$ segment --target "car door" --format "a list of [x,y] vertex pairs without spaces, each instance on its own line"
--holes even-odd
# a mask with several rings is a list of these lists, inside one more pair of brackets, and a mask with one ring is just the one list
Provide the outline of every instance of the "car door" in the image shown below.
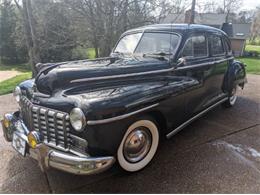
[[185,99],[186,101],[186,108],[187,116],[190,117],[204,109],[207,104],[209,97],[207,86],[209,85],[208,82],[212,75],[213,63],[209,54],[208,38],[206,33],[197,33],[195,34],[191,34],[184,44],[183,49],[179,56],[179,57],[183,59],[184,61],[183,65],[177,68],[177,74],[182,76],[189,77],[196,80],[198,84],[194,87],[186,89]]
[[228,67],[228,58],[227,53],[225,47],[224,41],[221,35],[215,34],[211,34],[207,37],[209,37],[209,44],[211,60],[212,64],[211,75],[206,85],[208,96],[208,100],[207,104],[211,104],[217,101],[226,94],[223,93],[222,87],[225,73]]

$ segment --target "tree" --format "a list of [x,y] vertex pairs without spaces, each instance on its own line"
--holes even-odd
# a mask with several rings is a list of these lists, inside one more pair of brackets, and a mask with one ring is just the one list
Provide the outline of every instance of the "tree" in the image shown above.
[[76,39],[77,35],[74,32],[74,28],[73,24],[74,18],[70,11],[62,1],[43,0],[34,0],[33,10],[37,10],[40,6],[42,9],[33,14],[36,20],[35,27],[37,29],[36,36],[38,38],[37,42],[39,46],[40,56],[41,62],[48,62],[67,61],[72,59],[72,55],[73,49],[77,46]]
[[188,23],[193,24],[194,22],[195,16],[195,12],[196,0],[192,0],[192,4],[190,18],[190,22]]
[[110,53],[112,48],[122,32],[126,31],[128,29],[138,27],[143,25],[150,24],[157,22],[167,13],[168,7],[171,8],[169,5],[170,1],[160,0],[65,0],[67,6],[71,8],[76,16],[78,23],[83,24],[82,29],[83,27],[87,37],[88,36],[90,41],[96,52],[96,57],[101,56],[106,56]]
[[76,35],[74,32],[73,25],[74,17],[71,12],[62,1],[46,0],[23,0],[21,1],[15,0],[18,9],[23,22],[23,32],[27,45],[29,55],[30,59],[30,63],[32,67],[33,75],[35,75],[35,65],[40,62],[48,62],[67,61],[72,59],[73,49],[77,46],[76,39]]
[[228,23],[229,22],[231,13],[233,13],[239,9],[243,2],[243,0],[223,0],[223,13],[227,14],[226,15],[226,21],[224,22]]
[[254,10],[243,10],[245,11],[240,11],[237,16],[236,22],[239,23],[251,23],[253,21],[254,15]]
[[10,0],[3,0],[3,1],[0,8],[1,12],[0,19],[1,22],[0,27],[1,36],[0,37],[0,49],[1,61],[5,63],[14,63],[19,60],[16,52],[16,47],[15,42],[13,38],[13,34],[15,30],[16,24],[16,19],[15,8],[13,4],[12,4]]
[[35,22],[33,14],[32,5],[31,0],[22,0],[22,7],[19,3],[18,0],[15,0],[15,2],[22,16],[23,20],[23,27],[26,39],[27,46],[29,54],[30,62],[33,75],[34,77],[36,73],[36,69],[35,65],[41,61],[37,37],[36,38]]
[[251,29],[251,33],[250,42],[255,43],[257,37],[260,37],[260,7],[258,7],[255,12],[254,15],[253,23]]

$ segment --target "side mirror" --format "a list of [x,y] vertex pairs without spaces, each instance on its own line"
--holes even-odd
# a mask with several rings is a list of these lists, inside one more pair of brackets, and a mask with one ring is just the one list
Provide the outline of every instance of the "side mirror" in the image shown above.
[[179,58],[177,61],[176,67],[182,66],[186,64],[186,62],[185,58]]

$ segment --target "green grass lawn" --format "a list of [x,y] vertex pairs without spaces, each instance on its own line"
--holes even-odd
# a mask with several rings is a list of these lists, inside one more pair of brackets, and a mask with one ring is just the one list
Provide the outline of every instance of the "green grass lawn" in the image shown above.
[[254,45],[247,45],[245,49],[245,50],[249,52],[250,51],[256,51],[260,53],[260,46]]
[[25,64],[11,65],[5,65],[0,63],[0,71],[13,71],[11,70],[16,71],[26,73],[31,71],[30,65],[29,64]]
[[[5,65],[0,62],[0,71],[16,71],[24,73],[4,81],[0,82],[0,95],[11,93],[18,84],[26,80],[30,79],[32,75],[31,72],[30,65],[28,64],[10,65]],[[95,49],[93,48],[88,48],[81,52],[85,52],[87,58],[90,59],[94,59],[95,57]]]
[[25,73],[24,73],[20,75],[19,75],[7,80],[0,82],[0,95],[9,94],[7,93],[12,93],[12,92],[17,85],[22,82],[31,78],[32,74],[29,72]]
[[95,49],[93,48],[88,48],[87,51],[87,55],[88,59],[95,59]]
[[248,58],[242,57],[237,59],[240,61],[241,61],[247,65],[246,69],[247,71],[247,73],[255,74],[260,75],[260,58]]
[[95,59],[95,49],[93,48],[86,48],[82,47],[78,47],[73,50],[73,54],[72,59],[75,60],[91,59]]
[[0,63],[0,71],[17,71],[23,73],[19,75],[4,81],[0,82],[0,95],[2,95],[6,94],[11,93],[18,84],[26,80],[30,79],[32,75],[30,69],[30,65],[28,64],[10,65],[4,65]]

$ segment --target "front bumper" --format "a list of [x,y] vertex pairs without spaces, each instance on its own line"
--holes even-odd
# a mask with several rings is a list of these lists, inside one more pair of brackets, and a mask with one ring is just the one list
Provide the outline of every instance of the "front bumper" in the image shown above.
[[61,152],[48,146],[43,143],[38,145],[35,149],[29,148],[27,136],[30,132],[24,124],[22,120],[18,118],[17,114],[13,114],[6,114],[1,122],[5,139],[9,142],[11,142],[13,137],[14,132],[20,136],[27,144],[26,156],[29,156],[38,161],[41,168],[44,171],[49,168],[53,168],[64,171],[70,173],[80,175],[85,175],[96,174],[104,171],[111,167],[115,161],[115,158],[111,156],[105,157],[80,157],[73,154]]

